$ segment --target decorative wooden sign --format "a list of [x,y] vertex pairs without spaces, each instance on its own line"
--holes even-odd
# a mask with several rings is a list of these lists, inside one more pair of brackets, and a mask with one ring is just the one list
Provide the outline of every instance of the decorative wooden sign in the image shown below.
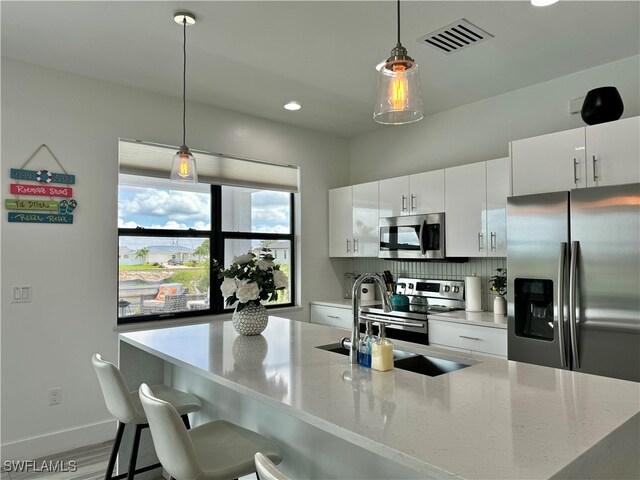
[[[29,198],[5,199],[5,209],[18,211],[8,212],[8,223],[73,224],[73,213],[79,204],[73,197],[73,189],[68,186],[50,186],[56,184],[75,185],[75,175],[69,174],[51,150],[46,144],[42,144],[35,151],[19,168],[10,168],[10,178],[18,181],[37,182],[37,184],[30,184],[14,183],[10,184],[10,193],[17,196],[56,197],[65,197],[59,201]],[[44,169],[34,170],[26,170],[25,168],[34,158],[41,149],[47,150],[63,173],[54,173]],[[41,213],[37,211],[47,211],[49,213]]]
[[75,175],[60,173],[53,173],[43,169],[35,171],[36,170],[29,170],[10,168],[10,177],[17,180],[36,181],[42,183],[52,183],[71,184],[75,184]]
[[67,214],[63,215],[59,214],[33,213],[28,213],[8,212],[8,221],[11,223],[36,223],[59,224],[73,224],[73,215]]
[[73,193],[71,187],[61,187],[45,186],[33,185],[11,184],[10,187],[10,193],[16,195],[46,196],[55,197],[71,197]]
[[17,199],[5,199],[5,208],[13,210],[54,210],[58,211],[59,203],[55,201],[40,200],[32,199],[19,200]]

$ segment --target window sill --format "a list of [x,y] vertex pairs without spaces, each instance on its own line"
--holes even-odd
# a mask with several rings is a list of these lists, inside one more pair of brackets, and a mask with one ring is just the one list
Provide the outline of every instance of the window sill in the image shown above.
[[[200,316],[175,319],[143,322],[137,322],[114,326],[113,331],[117,333],[121,333],[133,331],[156,329],[205,323],[228,320],[232,319],[232,313],[223,313],[221,314]],[[280,313],[295,312],[303,311],[303,307],[299,306],[291,306],[282,308],[268,310],[269,315],[277,316]]]

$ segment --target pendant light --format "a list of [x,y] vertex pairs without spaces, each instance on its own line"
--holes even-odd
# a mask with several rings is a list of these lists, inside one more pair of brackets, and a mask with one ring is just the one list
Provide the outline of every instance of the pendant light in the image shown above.
[[198,181],[195,158],[191,153],[185,142],[186,126],[186,31],[187,25],[195,25],[195,16],[186,12],[179,12],[174,15],[174,20],[183,26],[183,123],[183,131],[182,144],[179,150],[173,158],[172,168],[169,180],[182,182],[197,183]]
[[420,121],[424,117],[418,66],[412,58],[408,56],[407,51],[400,42],[400,0],[397,0],[397,45],[392,49],[390,57],[383,63],[378,66],[378,86],[375,109],[373,117],[376,123],[398,125]]

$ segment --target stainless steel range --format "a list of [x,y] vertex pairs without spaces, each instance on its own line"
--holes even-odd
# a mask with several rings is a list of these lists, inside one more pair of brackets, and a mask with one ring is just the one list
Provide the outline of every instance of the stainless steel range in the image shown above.
[[[374,322],[382,320],[387,323],[387,337],[428,345],[428,326],[427,322],[428,314],[439,313],[465,308],[464,281],[419,279],[400,277],[396,284],[395,293],[408,296],[409,302],[408,311],[400,311],[384,312],[381,304],[360,307],[360,330],[364,332],[367,319]],[[374,333],[378,330],[374,324]]]

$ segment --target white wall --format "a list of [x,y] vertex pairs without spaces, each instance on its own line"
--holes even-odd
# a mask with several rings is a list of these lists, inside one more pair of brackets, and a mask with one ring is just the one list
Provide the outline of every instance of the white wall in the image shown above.
[[[107,439],[114,433],[89,360],[93,352],[101,352],[107,359],[117,359],[116,334],[112,331],[117,317],[117,171],[118,137],[178,145],[181,140],[181,100],[2,58],[2,190],[8,199],[10,167],[19,167],[40,144],[47,143],[69,173],[75,174],[74,196],[78,201],[73,225],[8,224],[4,213],[1,228],[1,288],[2,458],[29,458]],[[298,271],[308,272],[302,279],[301,312],[293,313],[292,318],[308,320],[307,303],[320,291],[338,298],[340,294],[341,263],[328,261],[327,232],[327,189],[348,182],[348,141],[343,138],[289,126],[233,112],[193,104],[188,106],[187,141],[192,148],[297,165],[301,167],[301,241],[302,260]],[[31,285],[34,299],[30,304],[9,304],[12,286]],[[62,386],[62,405],[48,407],[47,389]],[[47,156],[41,153],[28,166],[58,171]]]
[[582,97],[590,90],[599,86],[614,85],[619,90],[625,106],[623,118],[640,115],[640,56],[634,56],[550,81],[479,101],[429,116],[417,123],[398,127],[388,127],[375,132],[354,138],[351,142],[351,172],[350,183],[353,184],[509,156],[508,145],[509,141],[585,126],[579,114],[569,115],[568,100]]

